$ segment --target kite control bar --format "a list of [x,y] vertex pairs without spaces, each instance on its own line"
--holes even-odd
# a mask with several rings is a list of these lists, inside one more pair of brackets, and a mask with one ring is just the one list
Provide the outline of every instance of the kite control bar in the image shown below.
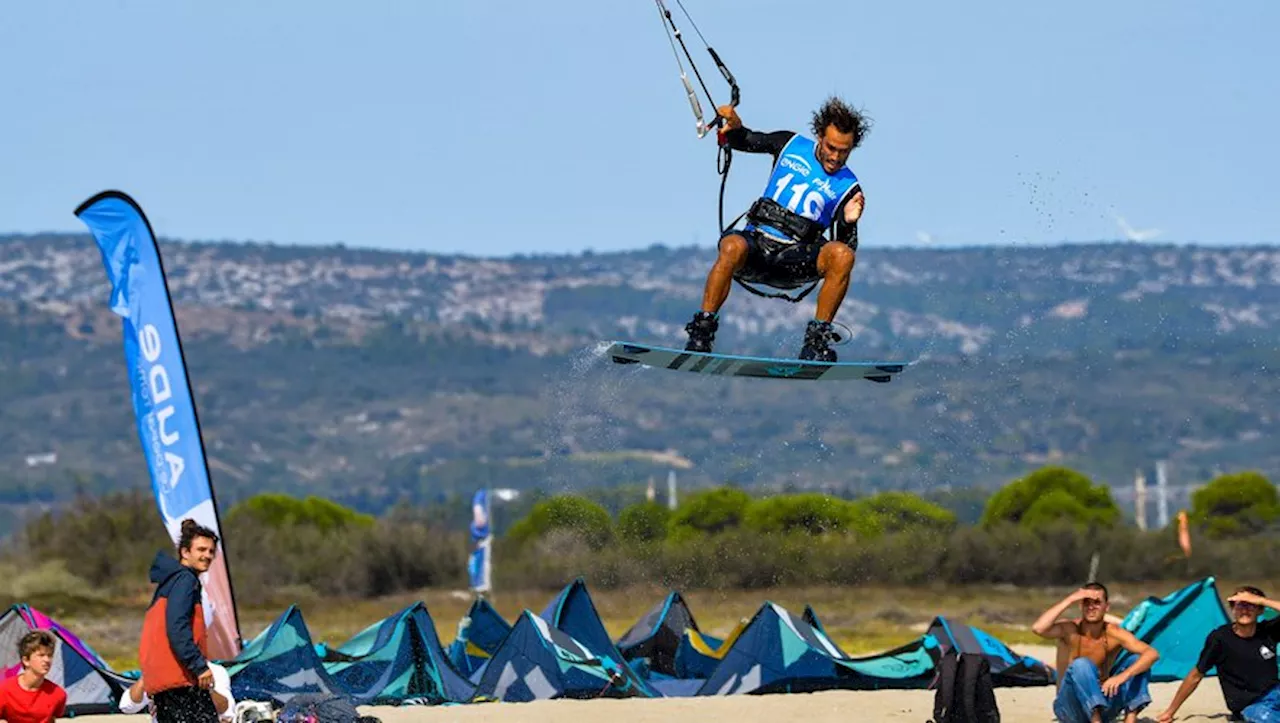
[[[688,77],[676,47],[678,43],[712,109],[718,108],[686,45],[681,32],[675,24],[671,14],[662,0],[655,0],[680,71],[680,76],[696,122],[697,135],[701,139],[709,130],[720,128],[724,119],[717,113],[715,119],[709,124],[705,122],[701,105],[696,92]],[[740,99],[740,90],[734,77],[717,53],[706,40],[683,5],[682,0],[675,0],[702,41],[706,49],[729,86],[731,96],[730,105],[736,107]]]
[[[724,198],[727,179],[732,157],[732,150],[727,144],[722,127],[725,119],[718,112],[718,108],[686,45],[681,32],[675,23],[663,0],[655,0],[679,68],[682,81],[695,118],[698,138],[704,137],[709,130],[716,129],[719,148],[717,159],[717,169],[721,178],[718,208],[718,221],[721,232],[727,230],[724,221]],[[740,91],[736,79],[715,50],[708,42],[684,6],[682,0],[675,0],[704,45],[706,50],[730,88],[730,106],[737,108],[740,100]],[[709,124],[705,121],[698,96],[686,73],[679,52],[675,47],[678,43],[711,107],[717,110],[715,119]],[[730,226],[737,223],[736,219]]]

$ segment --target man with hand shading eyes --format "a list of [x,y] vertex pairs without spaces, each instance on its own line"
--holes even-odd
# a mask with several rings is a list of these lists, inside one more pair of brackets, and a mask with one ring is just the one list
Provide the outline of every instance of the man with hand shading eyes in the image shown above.
[[1227,600],[1234,621],[1216,629],[1207,637],[1198,662],[1183,681],[1169,706],[1157,719],[1161,723],[1173,721],[1177,710],[1194,691],[1209,670],[1216,668],[1225,703],[1232,714],[1247,723],[1267,723],[1280,722],[1280,683],[1277,664],[1277,643],[1280,639],[1280,618],[1258,621],[1265,608],[1280,612],[1280,602],[1266,598],[1261,590],[1252,586],[1242,586]]

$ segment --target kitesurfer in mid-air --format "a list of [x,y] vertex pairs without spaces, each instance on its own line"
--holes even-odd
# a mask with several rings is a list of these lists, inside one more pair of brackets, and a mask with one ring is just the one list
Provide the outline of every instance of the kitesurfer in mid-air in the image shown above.
[[747,224],[740,230],[726,229],[719,242],[718,257],[707,278],[701,309],[685,327],[689,337],[685,350],[710,353],[718,326],[718,313],[727,298],[734,278],[782,289],[793,289],[821,280],[814,319],[808,323],[799,359],[833,362],[838,358],[830,344],[837,339],[831,325],[848,288],[858,245],[857,224],[866,203],[857,177],[845,164],[851,152],[860,145],[870,126],[868,119],[833,96],[812,115],[813,139],[792,131],[760,132],[745,128],[732,105],[717,108],[723,119],[723,140],[730,149],[750,153],[769,153],[775,159],[765,191],[745,215]]

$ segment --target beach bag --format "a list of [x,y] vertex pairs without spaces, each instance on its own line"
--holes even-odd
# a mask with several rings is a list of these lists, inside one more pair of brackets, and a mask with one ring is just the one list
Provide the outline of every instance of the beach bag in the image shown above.
[[345,697],[321,693],[298,694],[289,699],[276,718],[277,723],[359,723],[362,717],[351,700]]
[[1000,723],[1000,716],[995,697],[989,662],[982,655],[965,653],[957,656],[954,651],[948,651],[939,661],[937,674],[933,717],[930,723]]

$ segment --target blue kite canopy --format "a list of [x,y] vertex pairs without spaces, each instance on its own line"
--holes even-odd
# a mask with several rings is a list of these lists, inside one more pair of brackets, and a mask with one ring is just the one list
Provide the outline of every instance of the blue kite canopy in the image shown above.
[[624,661],[596,653],[578,641],[526,610],[522,614],[500,647],[476,674],[477,699],[492,699],[510,702],[524,702],[557,698],[648,697],[635,683]]
[[447,649],[447,654],[450,662],[464,677],[471,678],[497,650],[513,627],[492,606],[485,598],[477,598],[460,625],[457,636]]
[[926,687],[933,677],[936,645],[926,637],[921,640],[886,653],[860,658],[849,658],[822,632],[778,605],[767,601],[728,647],[721,661],[696,695],[758,694],[843,689],[913,688]]
[[591,599],[583,578],[579,577],[565,587],[539,616],[553,627],[565,633],[599,656],[617,662],[623,675],[646,697],[659,697],[658,693],[641,678],[626,660],[609,635]]
[[938,616],[929,626],[927,635],[934,637],[939,645],[939,652],[943,655],[953,650],[958,654],[969,653],[982,655],[989,662],[993,685],[997,687],[1024,687],[1050,685],[1055,683],[1055,673],[1051,667],[1033,657],[1017,655],[1004,643],[985,632],[961,622]]
[[[824,626],[821,622],[811,605],[806,604],[805,609],[802,614],[802,619],[807,623],[829,639],[831,639]],[[849,657],[837,644],[832,640],[833,645],[836,645],[836,649],[845,657]]]
[[678,591],[672,591],[660,603],[650,610],[617,641],[617,647],[627,661],[646,659],[649,670],[663,675],[676,676],[675,657],[686,630],[699,631],[698,626],[687,604]]
[[743,618],[724,639],[690,629],[685,631],[678,645],[674,660],[675,677],[683,679],[707,679],[722,660],[724,655],[750,620]]
[[[1160,656],[1149,672],[1153,682],[1167,682],[1183,679],[1197,663],[1206,639],[1211,631],[1230,622],[1220,597],[1213,577],[1208,577],[1161,598],[1148,597],[1131,610],[1122,622],[1121,626],[1158,651]],[[1124,650],[1114,664],[1118,666],[1135,656]],[[1216,669],[1211,669],[1206,675],[1216,675]]]
[[232,692],[237,700],[274,701],[283,705],[296,695],[304,693],[324,693],[347,697],[349,693],[329,675],[316,651],[301,612],[296,605],[292,605],[267,628],[244,647],[239,655],[222,663],[227,670],[231,681]]
[[417,602],[365,629],[336,649],[330,650],[324,664],[331,677],[348,691],[357,705],[420,703],[429,705],[468,702],[474,695],[475,687],[454,669],[447,658],[428,610],[422,602]]
[[936,666],[942,652],[936,638],[927,634],[894,649],[865,656],[855,657],[848,654],[831,638],[812,606],[807,604],[801,618],[831,642],[832,646],[844,657],[853,662],[857,671],[869,677],[876,688],[890,688],[901,689],[930,687],[936,674]]

